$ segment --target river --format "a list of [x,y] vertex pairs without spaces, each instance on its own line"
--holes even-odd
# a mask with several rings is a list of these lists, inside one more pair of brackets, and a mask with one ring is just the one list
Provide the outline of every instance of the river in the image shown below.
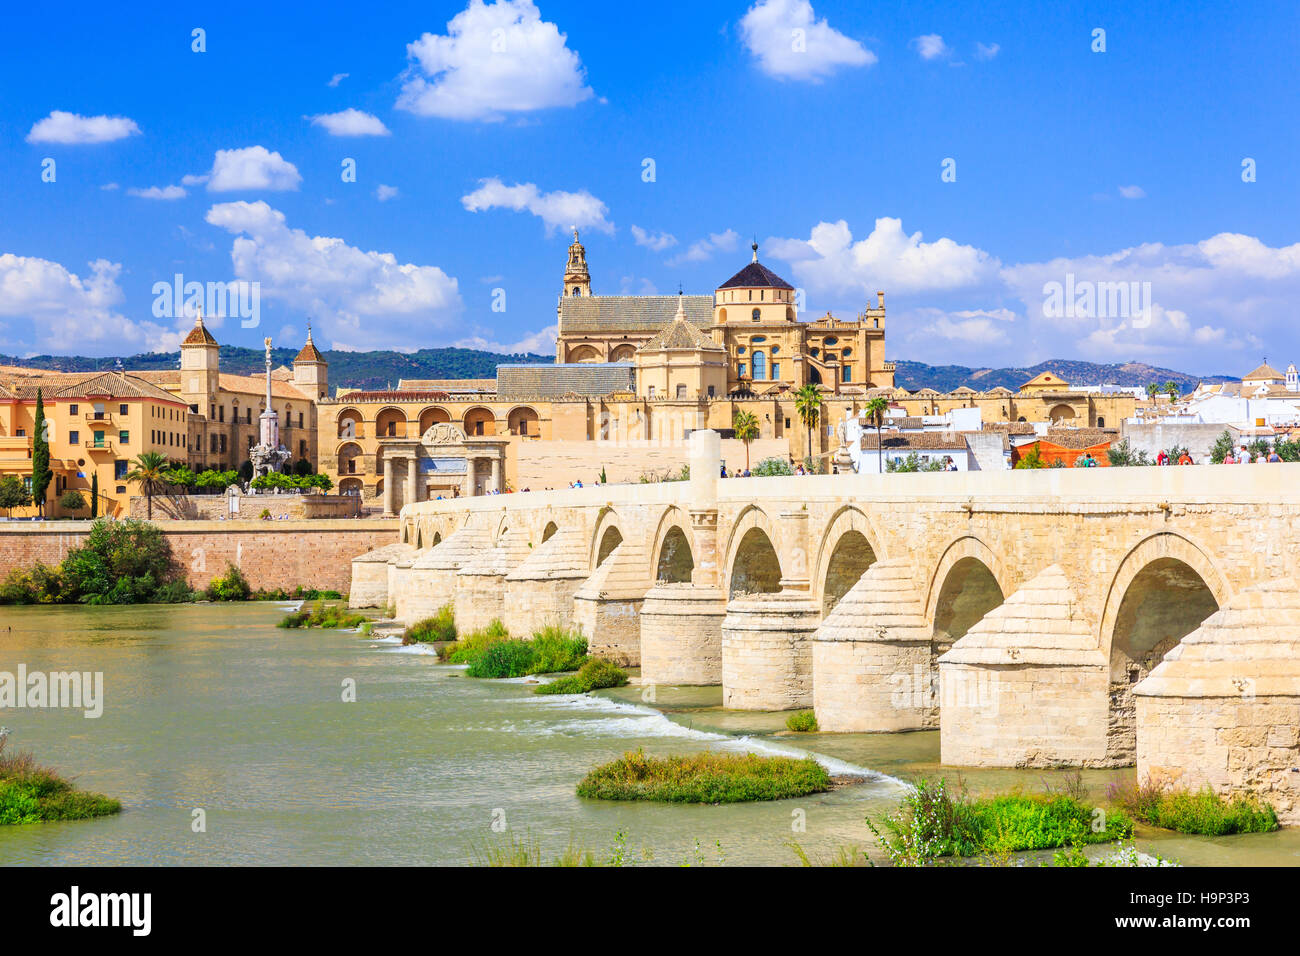
[[[895,809],[908,781],[938,773],[938,733],[798,736],[782,733],[784,715],[725,712],[719,688],[658,688],[652,703],[634,686],[587,697],[536,696],[526,682],[470,680],[423,649],[372,640],[351,632],[283,630],[274,626],[290,604],[0,608],[0,670],[103,672],[105,709],[96,720],[72,710],[0,709],[0,723],[12,730],[10,748],[29,749],[81,785],[121,799],[122,814],[97,820],[0,828],[0,864],[139,864],[470,865],[510,838],[539,846],[546,863],[572,845],[606,861],[617,852],[631,862],[664,865],[795,864],[794,841],[816,862],[827,862],[840,847],[871,845],[865,821]],[[818,754],[835,774],[857,777],[861,783],[798,800],[712,807],[584,801],[575,796],[575,785],[590,767],[639,746],[652,755],[716,748]],[[1210,839],[1142,831],[1137,846],[1190,865],[1299,865],[1300,831]],[[1034,790],[1060,772],[977,770],[961,774],[975,793],[1019,785]],[[1087,771],[1083,779],[1098,792],[1130,771]],[[355,686],[355,702],[344,701],[346,686]]]

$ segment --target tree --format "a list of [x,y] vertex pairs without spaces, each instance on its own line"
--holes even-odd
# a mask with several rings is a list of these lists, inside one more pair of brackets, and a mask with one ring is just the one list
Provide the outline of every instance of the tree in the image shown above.
[[1226,428],[1215,441],[1211,450],[1211,461],[1216,464],[1222,464],[1227,456],[1233,452],[1234,448],[1234,442],[1231,434]]
[[254,469],[251,461],[245,460],[238,470],[238,476],[241,481],[246,482],[251,481],[254,475]]
[[865,409],[868,416],[877,430],[877,449],[878,471],[883,470],[883,450],[881,444],[881,431],[884,419],[888,411],[890,401],[882,396],[878,396],[869,400],[866,404]]
[[746,454],[746,471],[750,471],[750,461],[749,448],[750,442],[758,437],[760,428],[758,420],[754,414],[745,410],[736,410],[733,420],[733,426],[735,437],[743,442]]
[[0,478],[0,506],[9,514],[13,508],[26,506],[32,504],[32,498],[23,481],[18,476],[8,475]]
[[169,470],[168,462],[165,455],[157,452],[144,452],[135,459],[135,467],[125,476],[126,480],[139,482],[141,491],[146,495],[148,520],[152,520],[152,497],[167,490],[168,484],[165,476]]
[[68,489],[58,498],[58,504],[61,511],[74,513],[86,508],[86,500],[80,492],[74,489]]
[[1181,397],[1181,389],[1177,382],[1171,380],[1164,383],[1163,389],[1165,393],[1169,395],[1171,402],[1176,401]]
[[314,470],[310,461],[303,457],[296,462],[293,467],[293,473],[298,476],[305,476],[313,474]]
[[1127,437],[1116,444],[1112,444],[1106,451],[1109,464],[1113,467],[1148,466],[1153,463],[1145,450],[1134,450]]
[[90,510],[91,508],[90,518],[93,520],[98,517],[99,501],[99,488],[97,471],[92,471],[91,495]]
[[1022,456],[1015,465],[1015,469],[1041,469],[1048,466],[1041,454],[1038,443],[1034,443],[1028,453]]
[[1149,400],[1154,401],[1156,396],[1160,392],[1160,387],[1156,382],[1147,383],[1146,390]]
[[44,410],[42,391],[38,388],[36,401],[32,463],[32,496],[40,515],[44,518],[47,489],[53,477],[49,464],[49,449],[46,420]]
[[817,427],[820,417],[820,409],[822,405],[822,396],[820,391],[814,383],[807,383],[795,392],[795,405],[797,413],[807,429],[808,443],[808,457],[814,454],[812,438],[813,429]]

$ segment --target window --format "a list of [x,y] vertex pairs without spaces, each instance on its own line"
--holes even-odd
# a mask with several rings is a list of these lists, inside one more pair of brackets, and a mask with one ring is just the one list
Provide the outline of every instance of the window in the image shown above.
[[771,356],[774,356],[778,354],[780,350],[780,345],[772,345],[770,349]]
[[776,380],[780,378],[780,367],[779,363],[775,361],[771,363],[770,370],[770,377],[772,380]]
[[26,431],[25,427],[18,427],[16,430],[16,437],[26,437]]
[[119,440],[121,444],[126,445],[130,443],[130,438],[129,431],[125,430],[119,430]]
[[656,396],[655,385],[649,385],[648,388],[648,397],[653,400]]
[[849,366],[843,366],[842,371],[842,382],[849,383],[852,379],[852,368]]
[[93,432],[93,447],[100,448],[105,447],[105,433],[99,429]]
[[707,390],[708,398],[715,398],[715,386],[709,385]]
[[740,362],[742,363],[738,363],[738,376],[742,378],[746,376],[746,372],[747,368],[746,363]]
[[69,443],[73,445],[78,445],[80,442],[79,431],[75,430],[69,430]]
[[69,414],[73,416],[78,415],[79,406],[76,404],[71,404],[69,407]]
[[123,495],[126,494],[126,486],[122,485],[118,485],[115,492],[119,495]]
[[841,354],[843,358],[847,358],[851,356],[852,352],[851,348],[846,347],[841,350]]
[[761,314],[760,309],[756,308],[752,310],[752,321],[759,321]]
[[1097,422],[1097,428],[1105,428],[1105,421],[1104,417],[1098,417]]
[[744,355],[746,352],[746,346],[737,346],[737,355]]
[[124,415],[124,416],[128,414],[128,408],[127,404],[119,404],[119,414]]
[[101,403],[95,403],[93,407],[93,416],[95,420],[102,420],[105,416],[105,406]]
[[753,336],[750,340],[752,345],[757,345],[765,342],[767,337],[760,335],[758,336]]
[[300,428],[304,427],[304,413],[299,411],[298,418],[298,427]]
[[754,353],[752,358],[753,370],[753,377],[756,381],[766,378],[766,359],[764,353],[760,351]]
[[115,480],[124,480],[127,474],[129,462],[126,460],[115,460],[114,465],[114,476]]
[[676,388],[676,397],[679,399],[685,399],[687,396],[686,384],[678,384]]

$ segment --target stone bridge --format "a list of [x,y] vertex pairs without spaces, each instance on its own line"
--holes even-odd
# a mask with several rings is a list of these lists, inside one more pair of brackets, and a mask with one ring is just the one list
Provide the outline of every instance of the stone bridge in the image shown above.
[[499,617],[513,635],[526,636],[547,622],[581,627],[594,653],[641,669],[641,683],[720,684],[728,708],[772,710],[814,707],[822,731],[880,732],[939,729],[943,763],[982,766],[1123,766],[1190,785],[1265,792],[1287,819],[1300,819],[1300,599],[1295,576],[1300,557],[1300,464],[719,479],[717,433],[692,434],[690,480],[424,502],[401,509],[400,540],[353,563],[353,605],[395,605],[398,617],[410,623],[450,603],[462,634]]

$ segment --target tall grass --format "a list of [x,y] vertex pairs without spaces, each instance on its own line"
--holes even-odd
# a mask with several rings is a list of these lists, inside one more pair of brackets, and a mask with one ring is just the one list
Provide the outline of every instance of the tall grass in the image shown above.
[[604,659],[590,658],[582,665],[577,674],[559,679],[536,687],[535,693],[541,695],[570,694],[582,694],[597,689],[622,686],[628,683],[628,676],[626,672]]
[[336,604],[326,605],[323,599],[318,598],[312,605],[311,610],[301,610],[291,613],[276,624],[280,628],[354,628],[362,625],[368,621],[365,615],[348,611],[344,606]]
[[50,821],[86,819],[121,812],[120,802],[96,793],[80,791],[51,768],[38,765],[30,752],[22,751],[5,753],[5,738],[0,736],[0,825],[16,825]]
[[486,627],[458,637],[456,641],[438,649],[439,659],[447,663],[458,664],[470,664],[484,652],[489,645],[509,637],[507,630],[499,619],[494,619]]
[[433,616],[416,622],[405,630],[403,644],[442,642],[454,642],[457,638],[454,616],[454,608],[450,605],[444,605]]
[[1198,792],[1182,788],[1167,788],[1149,779],[1145,782],[1112,786],[1109,795],[1112,802],[1122,807],[1141,822],[1182,833],[1217,836],[1241,833],[1270,832],[1280,828],[1275,811],[1271,806],[1254,796],[1239,794],[1226,799],[1207,786]]
[[752,754],[726,754],[710,752],[660,758],[648,757],[639,749],[591,770],[577,786],[578,796],[595,799],[632,800],[712,804],[783,799],[829,790],[832,782],[826,770],[812,758],[769,757]]

